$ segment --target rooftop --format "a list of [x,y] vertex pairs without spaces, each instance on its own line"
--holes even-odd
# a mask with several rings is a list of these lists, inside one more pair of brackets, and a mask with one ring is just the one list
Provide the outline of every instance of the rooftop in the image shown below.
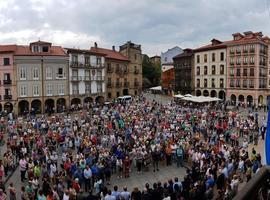
[[129,59],[128,58],[117,51],[109,49],[102,48],[96,47],[91,47],[90,51],[94,53],[97,53],[106,55],[105,57],[109,59],[119,60],[122,61],[127,61],[128,63]]

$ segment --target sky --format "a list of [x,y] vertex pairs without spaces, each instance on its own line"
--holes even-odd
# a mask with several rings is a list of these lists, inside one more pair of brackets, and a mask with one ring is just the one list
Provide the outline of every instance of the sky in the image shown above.
[[131,41],[137,44],[141,44],[143,52],[151,56],[164,52],[169,48],[176,46],[183,48],[195,48],[209,43],[211,39],[215,38],[221,40],[230,40],[232,33],[248,31],[261,31],[266,35],[270,36],[270,0],[0,0],[0,44],[17,44],[26,45],[34,41],[40,40],[52,42],[55,45],[60,45],[64,47],[87,49],[97,43],[99,47],[110,48],[114,45],[117,47],[123,44],[127,41]]

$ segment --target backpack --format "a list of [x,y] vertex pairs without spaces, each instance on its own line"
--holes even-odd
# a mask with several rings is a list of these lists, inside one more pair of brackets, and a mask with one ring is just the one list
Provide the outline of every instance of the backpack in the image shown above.
[[177,148],[176,153],[178,157],[183,156],[183,149],[181,148]]

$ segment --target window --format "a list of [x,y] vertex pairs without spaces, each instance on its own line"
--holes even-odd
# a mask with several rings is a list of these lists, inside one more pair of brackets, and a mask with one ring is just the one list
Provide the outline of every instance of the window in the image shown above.
[[204,79],[204,87],[207,88],[207,79]]
[[35,45],[34,47],[33,45],[33,52],[39,52],[39,46]]
[[65,85],[61,84],[59,85],[58,86],[58,94],[60,95],[64,95],[65,93]]
[[90,94],[91,92],[91,84],[86,84],[85,87],[85,92],[86,94]]
[[216,69],[215,65],[212,65],[212,75],[215,75],[216,73]]
[[10,73],[4,73],[4,81],[10,81],[11,80],[10,75]]
[[248,62],[248,58],[246,57],[244,57],[244,64],[247,64]]
[[196,74],[199,75],[200,75],[200,68],[201,67],[197,66]]
[[215,88],[215,79],[213,77],[211,81],[212,85],[212,88]]
[[79,88],[78,84],[72,84],[72,94],[79,94]]
[[241,47],[239,45],[236,50],[237,53],[241,53]]
[[52,79],[52,68],[50,67],[46,67],[46,79]]
[[96,60],[97,67],[98,66],[102,65],[101,64],[101,57],[97,57]]
[[204,75],[207,75],[207,66],[204,66]]
[[102,92],[102,83],[98,83],[97,86],[97,91],[98,93]]
[[39,72],[38,68],[34,68],[33,77],[34,80],[39,79]]
[[230,53],[233,54],[234,52],[234,47],[231,47],[230,49]]
[[240,80],[238,78],[236,81],[236,87],[240,87]]
[[220,75],[224,75],[224,65],[220,65]]
[[232,79],[230,79],[230,87],[234,87],[234,80]]
[[245,52],[245,54],[248,50],[248,45],[244,45],[243,48],[243,52]]
[[220,80],[220,88],[224,88],[224,79],[222,77]]
[[246,88],[247,86],[247,80],[243,80],[243,87]]
[[237,65],[240,65],[241,63],[241,57],[237,57]]
[[224,61],[224,52],[221,52],[220,55],[220,61]]
[[215,53],[212,53],[212,62],[215,62]]
[[102,71],[101,70],[97,70],[97,76],[98,80],[102,80]]
[[20,80],[26,80],[26,68],[22,67],[20,69]]
[[230,60],[230,64],[233,65],[234,65],[234,57],[231,57]]
[[49,47],[47,46],[43,46],[42,48],[42,52],[48,52],[49,51]]
[[204,54],[204,61],[206,64],[207,60],[207,54]]
[[63,68],[58,68],[57,78],[58,77],[59,78],[63,78],[64,76],[64,72]]
[[241,76],[241,69],[237,68],[237,73],[236,74],[237,76]]
[[85,64],[88,65],[90,64],[90,57],[89,56],[85,56]]
[[230,68],[230,76],[234,76],[234,68]]
[[166,56],[164,60],[165,60],[166,63],[167,61],[167,57]]
[[200,55],[197,55],[197,63],[200,63]]
[[78,56],[76,55],[72,55],[72,61],[73,63],[77,63],[78,61]]
[[39,96],[40,95],[39,92],[39,85],[33,85],[33,96]]
[[250,70],[250,76],[254,76],[254,69],[252,67]]
[[200,79],[197,79],[197,86],[199,89],[200,85]]
[[11,65],[10,64],[10,58],[3,58],[4,67],[5,66]]
[[46,87],[46,92],[47,96],[52,96],[53,94],[53,90],[52,92],[53,85],[51,84],[47,84]]
[[27,95],[27,86],[25,85],[20,85],[20,97],[26,97]]
[[247,76],[247,69],[244,69],[243,72],[243,76]]
[[253,43],[251,46],[250,44],[250,52],[254,52],[255,51],[255,47]]
[[134,59],[137,60],[137,54],[135,52],[134,57]]
[[87,81],[88,80],[89,82],[90,78],[90,70],[85,70],[85,80]]
[[251,56],[250,59],[250,64],[254,64],[254,56]]
[[254,81],[252,80],[249,81],[249,86],[250,88],[254,88]]

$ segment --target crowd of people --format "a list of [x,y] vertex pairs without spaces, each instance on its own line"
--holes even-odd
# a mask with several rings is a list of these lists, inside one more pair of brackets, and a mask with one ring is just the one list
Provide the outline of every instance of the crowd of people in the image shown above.
[[[262,166],[261,157],[254,149],[249,154],[248,149],[249,144],[258,141],[259,136],[264,137],[266,126],[265,122],[260,124],[256,113],[245,116],[235,112],[214,109],[206,106],[199,106],[179,105],[173,102],[163,105],[140,96],[128,102],[117,102],[103,106],[96,104],[92,104],[87,108],[75,113],[65,113],[49,116],[45,115],[37,116],[31,114],[24,118],[17,118],[1,119],[1,126],[7,135],[7,149],[0,163],[0,177],[2,181],[9,171],[13,171],[17,162],[19,166],[21,187],[16,189],[12,183],[6,188],[2,182],[0,186],[0,199],[8,195],[10,199],[67,200],[76,199],[135,200],[166,199],[222,199],[231,199],[238,193],[238,186],[241,182],[250,180],[253,174],[257,172]],[[150,170],[155,173],[159,173],[161,163],[168,166],[174,164],[178,167],[184,167],[188,167],[187,172],[182,180],[177,177],[173,177],[165,183],[158,182],[151,185],[146,182],[143,190],[125,187],[119,191],[117,186],[111,185],[111,177],[118,178],[129,178],[135,171],[138,175]]]

